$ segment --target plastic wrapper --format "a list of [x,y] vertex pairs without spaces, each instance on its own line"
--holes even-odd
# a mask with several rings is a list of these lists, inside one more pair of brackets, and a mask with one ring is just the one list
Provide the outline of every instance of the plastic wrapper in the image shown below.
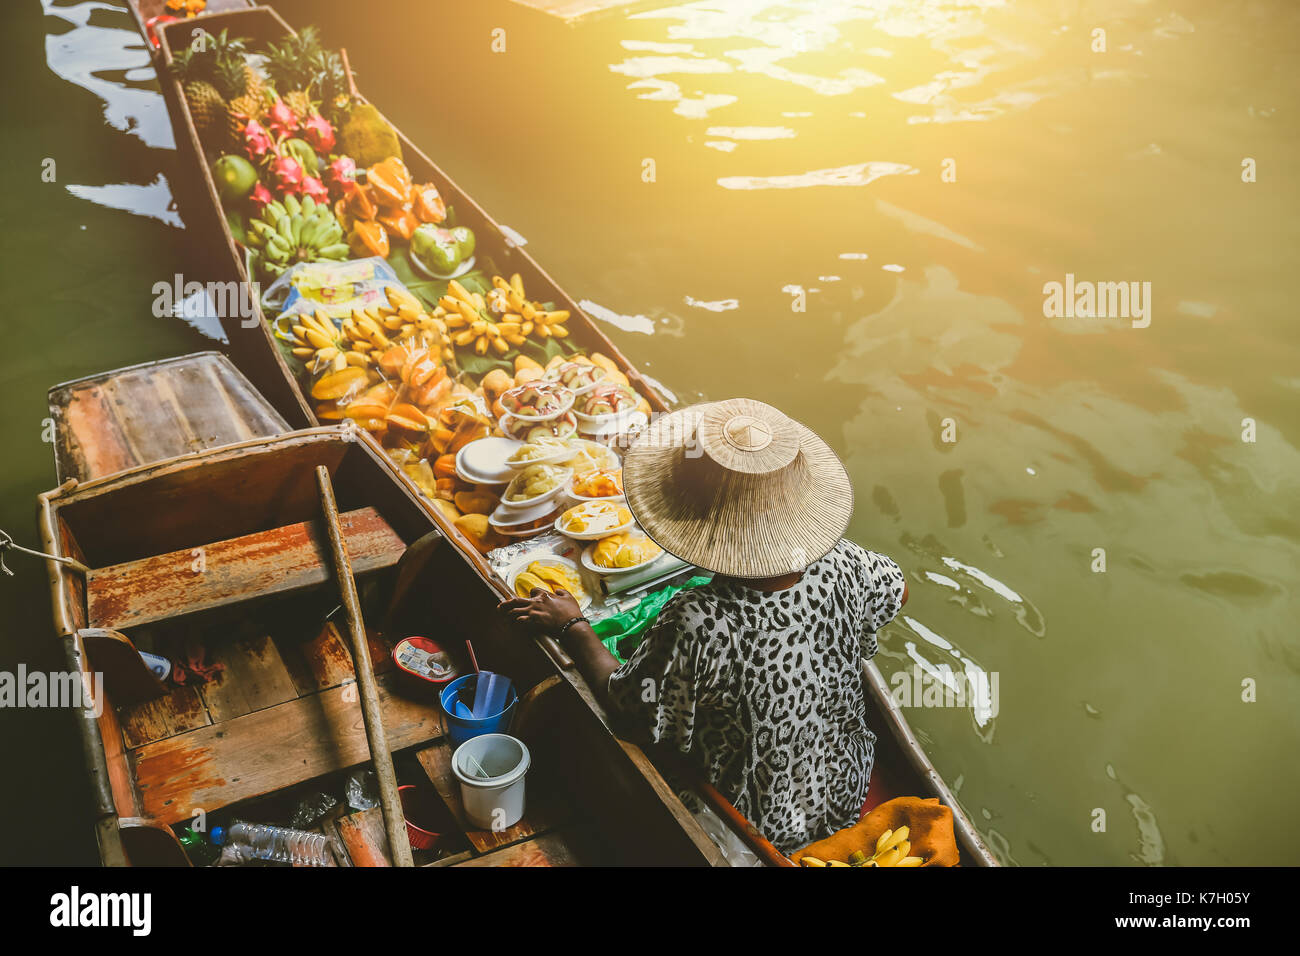
[[306,830],[315,826],[338,807],[339,803],[337,798],[321,791],[317,791],[302,798],[296,806],[290,818],[289,826],[295,829]]
[[377,776],[370,770],[355,770],[347,778],[345,786],[345,798],[349,807],[358,811],[370,809],[379,805]]
[[396,273],[384,259],[376,257],[343,261],[322,261],[297,264],[280,276],[263,292],[262,303],[266,309],[277,312],[292,312],[323,307],[332,314],[344,303],[364,302],[368,305],[384,301],[384,285],[401,284]]

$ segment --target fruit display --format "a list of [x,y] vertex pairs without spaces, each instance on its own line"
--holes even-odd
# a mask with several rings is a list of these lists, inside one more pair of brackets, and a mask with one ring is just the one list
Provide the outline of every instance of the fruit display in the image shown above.
[[610,502],[588,502],[574,506],[562,514],[557,525],[562,532],[586,535],[601,533],[614,533],[624,528],[633,521],[633,516],[626,506]]
[[654,559],[663,553],[663,549],[643,534],[631,532],[625,532],[602,538],[594,547],[592,553],[592,561],[601,569],[620,570],[635,567]]
[[567,480],[571,473],[566,469],[548,465],[531,465],[523,470],[510,481],[503,496],[504,501],[511,504],[526,504],[542,499],[558,489]]
[[[420,245],[418,238],[422,230],[435,228],[447,218],[448,208],[432,183],[415,185],[408,169],[398,156],[390,156],[366,169],[359,169],[352,158],[344,157],[331,164],[329,177],[331,193],[336,196],[334,211],[348,234],[348,242],[356,256],[387,256],[395,242],[410,242],[413,255]],[[461,228],[448,231],[455,234],[455,242],[472,251],[474,244],[473,232]]]
[[614,471],[598,469],[574,477],[572,484],[572,491],[574,495],[584,498],[596,498],[619,497],[623,495],[621,471]]
[[587,596],[580,577],[576,570],[567,565],[552,563],[539,560],[531,563],[515,577],[514,592],[521,597],[528,597],[534,589],[540,589],[553,593],[558,589],[566,590],[581,603]]
[[350,250],[342,241],[342,229],[327,205],[319,204],[309,195],[300,201],[293,195],[286,195],[283,202],[273,201],[266,204],[260,217],[252,221],[247,232],[248,245],[260,253],[261,266],[266,273],[277,276],[296,263],[329,259],[336,260],[346,259]]
[[[175,52],[173,69],[233,238],[247,248],[255,277],[270,283],[260,302],[318,422],[348,422],[368,433],[468,544],[486,554],[518,538],[551,530],[570,502],[561,496],[575,474],[591,498],[621,495],[619,456],[608,446],[614,431],[581,433],[580,413],[596,416],[633,407],[651,410],[616,362],[600,353],[586,354],[569,333],[570,311],[528,295],[522,274],[502,267],[515,259],[507,247],[480,250],[475,230],[463,225],[434,182],[416,182],[395,129],[357,93],[344,52],[325,48],[315,27],[265,43],[221,32]],[[499,451],[496,471],[459,467],[458,455],[468,444],[488,438],[521,444]],[[573,529],[619,529],[627,509],[605,505],[569,516]],[[413,168],[428,168],[423,156],[410,158]]]
[[867,857],[863,850],[854,851],[846,861],[826,861],[806,855],[799,858],[800,867],[920,867],[926,862],[924,858],[910,855],[909,828],[903,825],[896,830],[886,830],[878,838],[873,856]]

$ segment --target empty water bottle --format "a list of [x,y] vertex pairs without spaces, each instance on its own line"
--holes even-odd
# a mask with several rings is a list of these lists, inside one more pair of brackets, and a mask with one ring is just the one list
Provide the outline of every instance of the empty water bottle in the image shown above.
[[214,827],[211,833],[212,844],[222,847],[222,862],[238,863],[258,860],[326,867],[331,862],[327,838],[322,835],[284,827],[240,822],[235,822],[228,828]]

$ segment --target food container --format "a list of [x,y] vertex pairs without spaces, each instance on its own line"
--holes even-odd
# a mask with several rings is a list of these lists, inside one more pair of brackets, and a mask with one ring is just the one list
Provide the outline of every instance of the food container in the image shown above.
[[527,537],[551,529],[560,510],[552,499],[527,509],[514,509],[499,505],[488,518],[489,525],[501,534],[511,537]]
[[615,509],[625,507],[621,499],[614,499],[597,499],[592,502],[584,502],[567,509],[555,518],[553,526],[555,530],[574,540],[585,541],[595,541],[611,535],[631,530],[635,525],[635,519],[630,517],[625,523],[597,530],[580,531],[571,529],[566,522],[570,519],[570,513],[579,509],[597,505],[608,505]]
[[526,423],[539,423],[553,421],[567,413],[573,407],[575,400],[574,392],[556,381],[533,381],[509,389],[500,395],[501,406],[516,420]]
[[[524,460],[513,460],[507,459],[506,466],[514,472],[523,470],[533,465],[542,464],[555,464],[565,462],[575,456],[576,452],[561,440],[555,439],[559,443],[550,451],[533,458]],[[521,450],[533,443],[522,442],[517,444],[517,450]]]
[[[605,367],[576,362],[566,362],[546,372],[543,377],[543,381],[556,381],[568,388],[578,397],[585,395],[599,386],[608,374]],[[586,379],[587,384],[578,384]]]
[[518,577],[534,563],[563,567],[572,572],[577,576],[583,588],[582,594],[573,594],[581,609],[585,609],[591,604],[592,599],[587,582],[582,581],[582,575],[577,563],[560,555],[533,555],[519,562],[509,570],[506,576],[507,585],[511,593],[517,595],[516,585]]
[[623,567],[605,567],[596,562],[594,555],[599,542],[594,540],[583,552],[581,556],[581,562],[583,566],[594,573],[604,576],[621,575],[647,568],[664,558],[666,554],[661,548],[654,556],[636,564]]
[[[581,494],[575,490],[575,486],[581,483],[581,479],[588,477],[593,472],[589,472],[582,475],[574,475],[565,486],[565,492],[568,497],[580,503],[603,501],[604,502],[621,502],[625,500],[625,494],[621,492],[617,494],[600,496],[589,496]],[[622,476],[621,469],[616,473],[618,487],[622,489]],[[612,474],[601,470],[597,470],[603,473]]]
[[[566,490],[573,475],[572,470],[558,466],[538,466],[544,468],[553,469],[557,480],[553,487],[546,491],[528,498],[519,500],[507,500],[506,496],[511,491],[509,486],[503,491],[501,499],[501,507],[513,511],[520,511],[528,509],[550,502]],[[526,474],[526,469],[516,473],[512,482],[521,478]]]
[[460,673],[450,655],[434,641],[422,636],[409,636],[399,641],[393,649],[392,658],[398,670],[408,685],[418,687],[441,686],[457,677]]
[[439,821],[446,812],[439,806],[439,797],[429,788],[412,785],[398,786],[398,793],[406,825],[409,842],[412,848],[418,850],[430,850],[435,846],[441,835],[441,825]]
[[521,420],[507,412],[499,421],[499,427],[507,437],[525,442],[533,439],[539,434],[545,434],[564,439],[570,438],[577,433],[577,420],[571,410],[552,420],[543,422],[529,422]]
[[468,442],[457,454],[455,462],[458,476],[463,480],[472,484],[483,484],[494,485],[508,483],[516,472],[507,462],[508,458],[523,445],[519,442],[508,438],[486,437]]
[[[590,390],[574,408],[574,414],[581,423],[595,423],[613,420],[635,412],[639,403],[639,395],[632,389],[617,383],[607,383]],[[595,407],[609,405],[609,410],[596,411]]]
[[[516,824],[525,813],[525,790],[526,774],[531,764],[531,755],[526,745],[516,738],[503,733],[486,733],[458,746],[452,756],[452,770],[460,784],[462,801],[468,821],[483,829],[498,832]],[[487,777],[478,776],[474,762],[486,773]]]
[[479,674],[471,673],[458,678],[445,686],[440,695],[440,700],[445,716],[448,738],[454,747],[480,735],[498,733],[509,729],[517,702],[517,694],[512,691],[508,704],[500,713],[482,718],[467,718],[456,716],[454,712],[454,703],[459,697],[468,707],[472,704]]

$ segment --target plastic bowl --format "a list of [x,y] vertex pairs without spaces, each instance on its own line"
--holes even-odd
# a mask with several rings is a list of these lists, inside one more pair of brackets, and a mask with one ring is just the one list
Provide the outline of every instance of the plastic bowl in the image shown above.
[[458,746],[466,741],[483,734],[498,733],[509,729],[518,699],[517,693],[513,692],[509,703],[499,714],[481,718],[463,718],[455,715],[453,705],[464,687],[467,692],[463,699],[467,706],[472,703],[478,677],[478,673],[471,673],[457,679],[444,687],[439,697],[444,713],[448,737],[453,746]]

